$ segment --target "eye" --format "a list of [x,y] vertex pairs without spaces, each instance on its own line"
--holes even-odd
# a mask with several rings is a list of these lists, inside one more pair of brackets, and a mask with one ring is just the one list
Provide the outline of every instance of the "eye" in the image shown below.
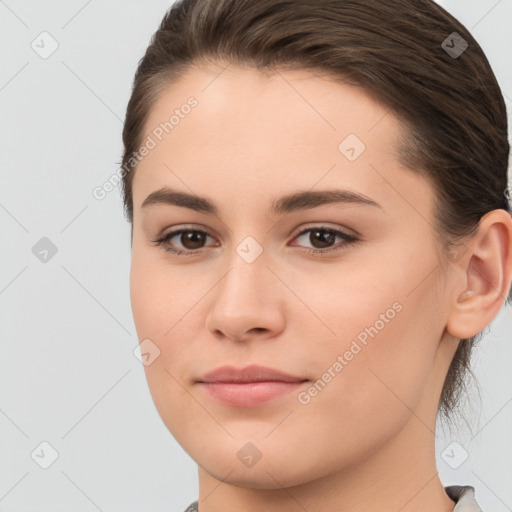
[[[185,255],[185,256],[197,254],[202,247],[201,244],[203,244],[207,237],[211,237],[206,231],[189,228],[181,228],[181,229],[169,232],[158,239],[151,241],[158,246],[160,246],[167,251],[177,255]],[[176,247],[171,242],[175,237],[185,250]]]
[[[169,232],[156,240],[152,240],[153,243],[161,247],[166,251],[179,256],[188,256],[198,254],[202,248],[208,237],[213,238],[205,231],[185,227],[180,229]],[[309,242],[313,244],[313,249],[305,249],[309,253],[325,253],[340,250],[345,246],[355,243],[359,240],[357,237],[336,229],[330,228],[323,226],[318,226],[302,230],[293,240],[298,240],[309,232]],[[331,247],[337,237],[341,239],[341,247]],[[181,248],[176,246],[177,243],[181,244]],[[176,238],[175,242],[171,241]]]
[[[300,232],[294,239],[295,240],[299,239],[308,233],[309,233],[307,240],[313,245],[314,249],[307,249],[306,252],[311,253],[323,253],[341,250],[345,246],[352,244],[358,241],[357,237],[336,229],[323,226],[318,226],[316,227],[309,228]],[[341,247],[331,247],[337,237],[342,240]]]

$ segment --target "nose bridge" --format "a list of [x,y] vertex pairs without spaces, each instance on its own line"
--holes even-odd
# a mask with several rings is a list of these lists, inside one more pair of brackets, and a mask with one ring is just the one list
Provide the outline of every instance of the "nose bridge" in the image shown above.
[[245,237],[234,249],[229,257],[227,273],[224,278],[219,284],[219,294],[217,299],[217,303],[221,302],[226,305],[230,304],[242,306],[248,302],[253,306],[260,302],[261,295],[267,292],[266,286],[270,272],[267,267],[268,260],[267,255],[262,246],[253,237]]
[[266,253],[261,245],[254,239],[247,237],[235,247],[227,260],[225,276],[218,282],[214,296],[214,302],[208,315],[208,327],[212,330],[220,331],[229,337],[242,338],[246,332],[254,328],[275,330],[278,324],[279,310],[276,302],[279,295],[278,283],[274,275],[267,267],[269,261]]

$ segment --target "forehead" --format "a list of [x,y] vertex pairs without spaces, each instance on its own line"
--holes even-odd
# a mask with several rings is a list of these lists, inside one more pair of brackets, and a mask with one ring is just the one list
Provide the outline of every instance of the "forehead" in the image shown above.
[[[390,196],[397,193],[390,187],[384,188],[386,174],[400,167],[396,154],[397,141],[403,127],[385,106],[374,101],[359,87],[325,78],[308,70],[277,70],[272,73],[263,73],[252,67],[211,67],[207,68],[193,68],[178,81],[171,84],[163,91],[152,106],[144,128],[143,140],[153,138],[155,145],[139,164],[133,183],[134,206],[139,206],[148,194],[164,185],[202,195],[237,198],[241,196],[261,202],[298,188],[305,189],[343,186],[367,195]],[[418,175],[407,170],[406,180],[419,180]]]
[[[216,140],[229,135],[235,130],[239,138],[245,134],[262,136],[269,133],[273,137],[279,129],[289,129],[282,136],[292,134],[296,143],[310,143],[322,141],[327,134],[341,137],[346,130],[351,129],[364,138],[367,131],[371,131],[388,112],[388,108],[372,100],[360,86],[351,85],[341,80],[319,75],[319,73],[302,69],[266,71],[261,71],[252,67],[240,67],[229,65],[214,67],[194,67],[178,80],[162,90],[150,110],[144,129],[148,134],[162,122],[168,121],[173,112],[184,107],[191,97],[198,103],[189,114],[200,112],[200,116],[186,115],[179,120],[180,130],[172,130],[173,137],[186,132],[188,126],[195,121],[184,122],[188,117],[192,119],[200,117],[200,123]],[[387,125],[388,133],[393,123],[395,130],[399,128],[399,123],[392,115],[393,121]],[[194,122],[194,129],[199,128]]]

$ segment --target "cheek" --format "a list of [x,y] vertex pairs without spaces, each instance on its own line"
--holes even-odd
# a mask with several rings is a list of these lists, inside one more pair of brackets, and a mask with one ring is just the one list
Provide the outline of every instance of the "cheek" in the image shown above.
[[130,273],[130,294],[133,317],[140,340],[147,338],[164,341],[171,335],[173,327],[176,323],[185,313],[182,311],[187,302],[187,292],[188,288],[179,275],[179,271],[174,268],[168,268],[160,262],[147,250],[136,248],[134,243]]
[[190,398],[180,383],[184,380],[179,370],[190,365],[187,361],[188,352],[183,349],[188,340],[176,336],[181,327],[179,320],[185,315],[183,296],[175,294],[180,285],[171,286],[168,273],[165,269],[152,264],[150,259],[134,250],[132,254],[132,263],[130,273],[130,292],[132,312],[139,342],[147,343],[147,339],[158,348],[157,357],[149,364],[144,365],[145,375],[154,404],[160,416],[171,432],[181,432],[183,421],[179,419],[187,416],[187,405],[190,406]]
[[[332,281],[322,294],[315,294],[316,306],[326,324],[330,326],[337,336],[324,336],[316,346],[317,372],[322,381],[329,378],[328,371],[337,375],[314,399],[318,404],[317,415],[333,406],[336,412],[332,415],[356,427],[368,420],[368,413],[379,419],[379,428],[385,429],[384,425],[389,419],[389,426],[407,418],[418,403],[430,378],[443,328],[437,276],[433,274],[429,279],[422,281],[430,268],[427,263],[422,267],[397,259],[390,268],[365,266],[364,273],[353,272],[336,281]],[[421,283],[416,289],[414,283]]]
[[186,395],[179,383],[185,383],[190,377],[188,368],[194,368],[193,340],[197,333],[189,326],[194,315],[194,307],[198,301],[207,291],[210,285],[197,283],[193,286],[184,280],[178,267],[168,267],[147,251],[135,249],[132,253],[132,262],[130,272],[130,295],[132,312],[139,342],[148,339],[158,348],[159,354],[152,363],[144,367],[151,393],[159,411],[163,411],[168,406],[182,402],[177,398]]

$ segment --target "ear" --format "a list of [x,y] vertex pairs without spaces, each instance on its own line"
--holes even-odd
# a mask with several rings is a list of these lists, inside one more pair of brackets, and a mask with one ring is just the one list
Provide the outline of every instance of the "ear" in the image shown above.
[[447,332],[454,337],[462,339],[471,337],[483,331],[494,319],[498,314],[507,298],[512,280],[512,219],[509,213],[501,209],[495,209],[481,218],[477,231],[471,239],[467,241],[458,253],[463,255],[456,262],[452,257],[452,264],[458,266],[454,281],[454,292],[446,327]]

